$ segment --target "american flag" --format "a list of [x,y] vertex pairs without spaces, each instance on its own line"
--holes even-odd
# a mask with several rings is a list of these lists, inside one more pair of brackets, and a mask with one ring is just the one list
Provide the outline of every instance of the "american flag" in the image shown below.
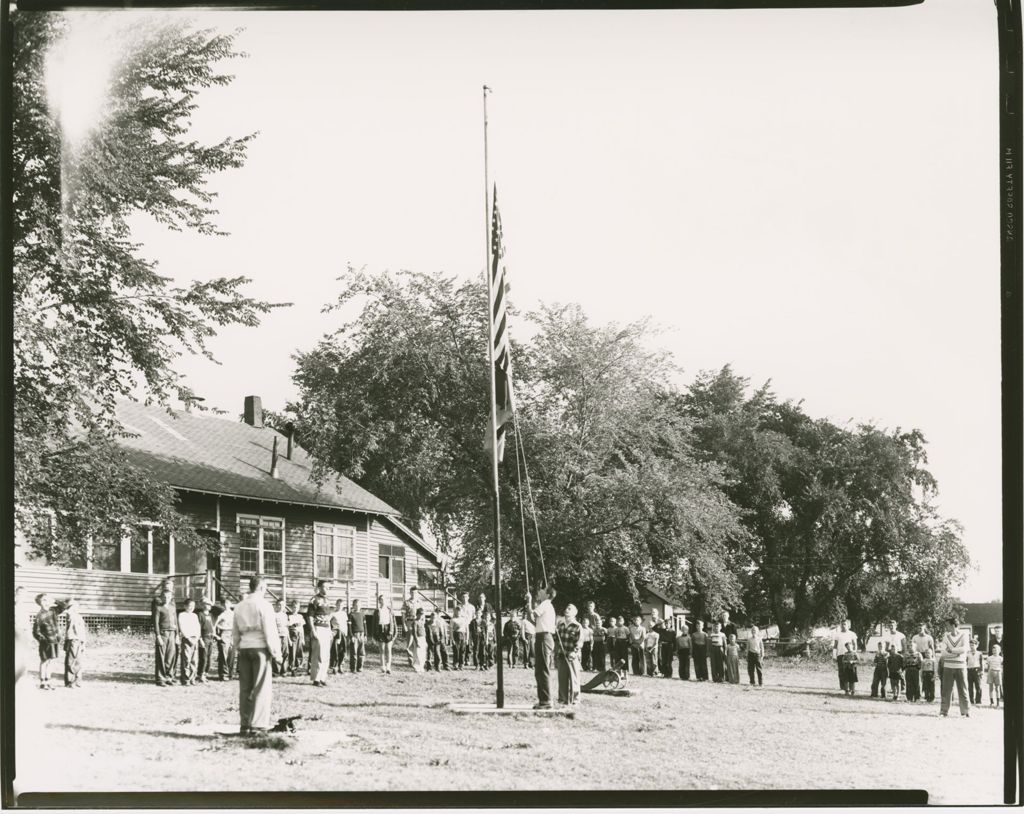
[[[505,433],[505,423],[513,417],[512,380],[507,325],[506,302],[507,293],[506,270],[502,261],[504,254],[500,213],[497,204],[497,194],[495,185],[493,196],[491,235],[491,298],[494,359],[497,453],[498,461],[503,460]],[[488,448],[490,439],[488,432]]]

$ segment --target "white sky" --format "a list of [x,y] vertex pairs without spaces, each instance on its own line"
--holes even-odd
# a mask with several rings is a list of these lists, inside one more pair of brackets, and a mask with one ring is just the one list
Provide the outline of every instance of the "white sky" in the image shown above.
[[202,95],[193,134],[203,141],[260,130],[245,167],[216,178],[224,239],[176,235],[144,223],[136,235],[165,272],[182,279],[241,274],[253,277],[252,294],[296,304],[267,318],[259,329],[226,329],[211,345],[222,367],[192,358],[181,365],[208,403],[237,414],[247,393],[275,409],[294,396],[292,352],[310,348],[338,319],[319,312],[339,291],[335,278],[347,265],[479,275],[485,261],[481,85],[495,89],[489,101],[491,177],[498,184],[513,302],[524,311],[546,302],[578,301],[596,322],[653,316],[688,380],[700,370],[728,364],[758,384],[771,377],[779,397],[803,399],[810,415],[923,429],[945,514],[961,520],[977,570],[960,592],[967,602],[1001,595],[998,237],[998,69],[995,7],[975,0],[930,0],[920,7],[860,10],[284,13],[192,12],[203,24],[245,28],[237,44],[251,56],[232,65],[236,82]]

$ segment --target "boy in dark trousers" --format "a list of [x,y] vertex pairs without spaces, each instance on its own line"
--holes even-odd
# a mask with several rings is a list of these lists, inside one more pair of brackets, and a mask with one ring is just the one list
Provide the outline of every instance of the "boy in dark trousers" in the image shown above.
[[[449,670],[448,659],[449,631],[448,625],[439,610],[435,610],[426,628],[428,652],[434,671]],[[427,669],[431,669],[428,664]]]
[[855,688],[858,681],[858,655],[855,649],[855,644],[851,641],[846,641],[846,652],[841,657],[843,661],[845,690],[852,697],[855,693]]
[[891,644],[887,661],[887,666],[891,692],[891,701],[898,701],[900,692],[900,688],[903,681],[903,658],[896,648],[895,644]]
[[200,638],[198,644],[198,681],[204,684],[209,683],[208,675],[212,662],[212,658],[215,648],[214,621],[210,612],[211,606],[209,600],[203,598],[200,603],[197,615],[200,625]]
[[57,605],[59,611],[62,607],[66,615],[66,627],[64,644],[65,654],[65,686],[69,688],[81,688],[82,663],[87,631],[85,622],[78,609],[76,600],[72,597]]
[[487,670],[494,666],[496,655],[497,625],[495,614],[493,611],[488,613],[487,622],[487,627],[485,637],[485,647],[484,654]]
[[877,645],[877,651],[874,656],[874,667],[871,688],[870,697],[874,698],[880,696],[884,700],[886,696],[886,684],[888,676],[888,667],[887,663],[888,655],[885,651],[885,647],[883,642],[879,641]]
[[518,618],[518,611],[512,611],[508,620],[505,624],[503,631],[503,640],[507,653],[506,658],[509,666],[515,666],[517,660],[521,657],[522,641],[522,628]]
[[655,627],[659,637],[659,670],[662,676],[667,678],[671,678],[673,674],[673,664],[676,638],[675,632],[670,624],[665,621],[661,621]]
[[639,616],[634,616],[633,623],[628,629],[628,641],[630,658],[632,662],[633,673],[641,677],[645,672],[645,662],[644,643],[647,632],[642,623],[642,618]]
[[933,651],[929,647],[923,655],[920,674],[921,686],[925,702],[934,702],[934,682],[936,671],[936,662]]

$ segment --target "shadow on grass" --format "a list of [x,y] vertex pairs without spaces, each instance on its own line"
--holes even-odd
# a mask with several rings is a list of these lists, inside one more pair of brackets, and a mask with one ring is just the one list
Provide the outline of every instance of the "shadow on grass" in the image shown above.
[[78,724],[56,724],[52,723],[47,725],[47,729],[62,729],[89,732],[131,735],[139,734],[180,739],[205,741],[225,736],[217,734],[201,734],[177,732],[170,730],[151,730],[93,726]]
[[153,675],[144,673],[121,671],[87,671],[85,675],[88,682],[115,683],[150,684],[155,686],[155,679]]

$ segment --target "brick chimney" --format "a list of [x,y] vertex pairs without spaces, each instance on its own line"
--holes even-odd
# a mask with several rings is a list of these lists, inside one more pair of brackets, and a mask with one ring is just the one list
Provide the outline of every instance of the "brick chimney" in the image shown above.
[[259,396],[246,396],[244,402],[244,422],[256,428],[264,428],[261,399]]

